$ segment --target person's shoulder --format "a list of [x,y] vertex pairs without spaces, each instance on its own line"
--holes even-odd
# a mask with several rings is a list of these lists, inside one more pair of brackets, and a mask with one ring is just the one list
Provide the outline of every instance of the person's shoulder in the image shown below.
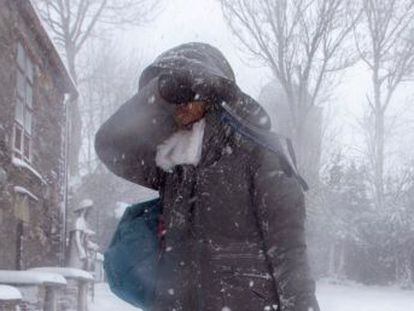
[[235,133],[234,138],[235,144],[240,151],[242,153],[246,155],[253,166],[258,168],[262,166],[271,167],[275,169],[282,169],[283,164],[282,164],[284,156],[281,150],[279,153],[266,146],[266,144],[262,142],[254,140],[239,133]]

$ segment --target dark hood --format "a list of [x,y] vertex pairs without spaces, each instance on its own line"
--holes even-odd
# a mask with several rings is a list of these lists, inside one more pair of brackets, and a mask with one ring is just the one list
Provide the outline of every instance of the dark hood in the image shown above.
[[252,127],[263,130],[270,130],[271,126],[270,118],[262,106],[249,96],[243,92],[237,85],[234,73],[230,65],[224,56],[217,48],[205,43],[192,42],[180,45],[163,53],[155,59],[153,63],[144,70],[139,81],[139,90],[143,88],[154,78],[169,75],[182,81],[185,81],[198,97],[213,99],[214,103],[222,107],[222,103],[226,103],[224,109],[233,115],[236,115],[247,123]]
[[203,76],[214,76],[229,80],[235,83],[235,75],[230,65],[222,53],[216,48],[208,44],[192,42],[180,45],[165,52],[158,56],[151,65],[148,66],[143,72],[139,81],[139,87],[140,89],[153,78],[159,75],[160,73],[172,70],[176,71],[177,70],[186,71],[193,75],[193,79]]

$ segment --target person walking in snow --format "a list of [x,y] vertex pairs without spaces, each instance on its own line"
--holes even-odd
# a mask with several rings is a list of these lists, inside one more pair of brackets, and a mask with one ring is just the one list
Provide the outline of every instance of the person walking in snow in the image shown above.
[[152,310],[157,311],[221,311],[281,310],[286,311],[319,311],[315,296],[315,284],[310,274],[306,252],[304,221],[305,211],[303,189],[306,185],[285,153],[281,139],[270,131],[270,118],[261,106],[238,88],[232,68],[217,47],[202,43],[186,43],[165,52],[141,73],[138,93],[105,122],[96,134],[95,147],[100,160],[115,174],[139,185],[159,191],[162,204],[163,234],[163,247]]

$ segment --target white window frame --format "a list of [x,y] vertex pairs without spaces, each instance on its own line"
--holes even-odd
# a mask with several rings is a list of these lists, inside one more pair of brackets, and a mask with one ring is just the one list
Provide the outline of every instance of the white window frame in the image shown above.
[[[34,86],[34,65],[22,43],[18,42],[16,57],[16,92],[15,117],[13,131],[13,150],[14,156],[29,163],[32,161],[32,130]],[[16,146],[16,143],[19,138],[20,146]],[[18,130],[20,130],[20,136],[18,139]]]

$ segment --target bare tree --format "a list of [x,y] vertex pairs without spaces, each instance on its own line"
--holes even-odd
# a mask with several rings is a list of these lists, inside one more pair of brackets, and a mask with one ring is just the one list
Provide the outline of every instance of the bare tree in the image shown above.
[[367,95],[369,111],[368,122],[370,126],[366,127],[368,140],[368,150],[370,162],[372,169],[372,182],[376,208],[384,208],[384,170],[385,154],[384,150],[386,133],[385,122],[386,113],[390,106],[395,91],[403,82],[412,77],[414,70],[414,0],[368,0],[363,2],[363,18],[358,28],[354,29],[355,42],[361,58],[371,72],[371,81],[372,89]]
[[[143,192],[141,188],[114,175],[98,160],[94,147],[95,134],[100,126],[129,98],[137,91],[139,74],[142,69],[142,59],[139,52],[133,51],[129,55],[109,40],[101,40],[97,42],[89,42],[86,46],[87,53],[83,53],[81,65],[85,73],[84,81],[80,86],[80,91],[83,95],[83,100],[80,110],[83,124],[82,137],[82,146],[79,158],[79,167],[82,183],[76,190],[76,196],[84,195],[92,199],[99,205],[99,209],[95,209],[90,216],[91,222],[100,246],[105,247],[109,241],[117,221],[112,216],[117,201],[129,202],[136,199]],[[116,193],[107,190],[117,188]]]
[[[79,83],[79,71],[77,66],[77,62],[79,54],[90,39],[97,35],[96,31],[99,25],[106,24],[127,25],[125,24],[140,25],[150,21],[154,14],[158,11],[161,0],[35,0],[34,2],[40,13],[43,19],[47,24],[57,45],[62,48],[65,56],[69,72],[76,83]],[[69,158],[71,176],[78,175],[78,163],[80,150],[82,141],[81,137],[82,125],[78,101],[74,101],[71,107],[70,116],[71,125],[70,127],[71,137]]]
[[142,69],[142,63],[141,58],[138,53],[134,51],[129,57],[125,56],[114,44],[106,40],[96,44],[89,44],[87,50],[91,52],[86,55],[85,64],[88,66],[86,70],[88,74],[85,78],[85,82],[80,86],[80,90],[83,95],[84,100],[80,110],[83,120],[83,129],[82,138],[83,142],[80,155],[80,169],[83,175],[91,174],[96,169],[98,161],[94,149],[94,140],[95,134],[99,127],[124,102],[137,91],[139,74]]
[[[299,153],[299,165],[303,166],[300,158],[304,156],[301,147],[306,140],[304,126],[305,122],[312,107],[324,101],[332,86],[334,74],[350,65],[355,61],[348,44],[350,40],[346,40],[360,16],[354,2],[341,0],[265,0],[261,1],[247,0],[220,0],[224,16],[231,30],[239,40],[244,50],[248,51],[254,58],[260,60],[270,68],[283,87],[288,101],[293,142]],[[300,168],[306,170],[304,166]]]

